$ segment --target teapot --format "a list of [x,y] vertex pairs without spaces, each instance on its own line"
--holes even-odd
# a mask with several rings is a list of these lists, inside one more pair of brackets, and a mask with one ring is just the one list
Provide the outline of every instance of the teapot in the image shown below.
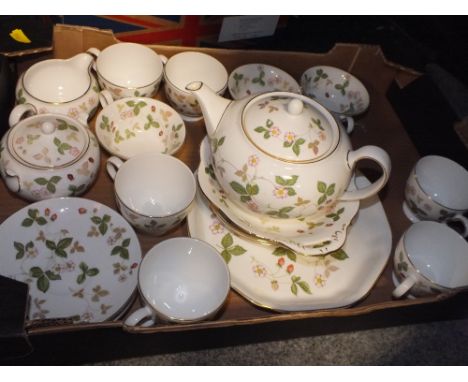
[[66,196],[76,196],[85,192],[92,184],[98,173],[100,158],[100,150],[97,140],[91,131],[85,126],[69,117],[58,114],[38,114],[34,106],[27,104],[15,106],[10,115],[10,128],[0,141],[0,174],[9,190],[30,201]]
[[[194,94],[201,106],[210,142],[214,174],[229,199],[242,209],[250,213],[281,219],[303,218],[327,214],[338,201],[356,201],[375,195],[387,182],[391,168],[390,158],[384,150],[376,146],[366,146],[353,150],[348,136],[341,125],[330,112],[317,102],[305,96],[287,92],[271,92],[252,96],[233,101],[221,97],[200,81],[188,83],[186,89]],[[354,173],[356,163],[362,159],[370,159],[376,162],[382,170],[380,178],[366,187],[356,190],[347,190]]]
[[33,65],[22,74],[17,82],[15,94],[17,104],[29,103],[35,106],[39,114],[48,113],[56,113],[66,115],[72,118],[86,123],[87,119],[92,117],[97,109],[99,101],[99,85],[91,70],[94,57],[88,53],[80,53],[68,59],[50,59],[41,61]]

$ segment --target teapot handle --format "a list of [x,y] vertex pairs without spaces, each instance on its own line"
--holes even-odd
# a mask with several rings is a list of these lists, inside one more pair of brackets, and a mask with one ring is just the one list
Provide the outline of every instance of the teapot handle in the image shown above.
[[341,201],[351,201],[365,199],[378,193],[385,185],[388,180],[391,169],[391,163],[389,155],[382,149],[380,147],[369,145],[370,146],[365,146],[355,151],[348,152],[347,163],[350,169],[354,169],[356,163],[362,159],[370,159],[376,162],[382,168],[382,174],[379,179],[367,186],[361,189],[349,191],[346,191],[340,198]]
[[25,117],[25,114],[29,113],[34,115],[37,114],[37,109],[31,104],[27,103],[25,104],[20,104],[14,107],[9,116],[9,126],[12,127],[18,123],[19,121]]

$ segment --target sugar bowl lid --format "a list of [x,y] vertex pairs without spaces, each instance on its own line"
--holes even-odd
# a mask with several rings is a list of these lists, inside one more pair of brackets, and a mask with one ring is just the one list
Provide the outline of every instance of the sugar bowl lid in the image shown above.
[[272,92],[260,95],[252,99],[245,107],[242,114],[242,128],[251,143],[258,149],[267,155],[283,161],[304,163],[317,161],[327,156],[336,146],[339,140],[340,131],[334,118],[326,109],[315,101],[307,97],[293,93],[283,92]]
[[17,123],[10,131],[7,144],[10,152],[15,159],[29,167],[46,169],[66,167],[72,164],[81,158],[88,149],[90,139],[85,127],[76,121],[66,116],[51,114],[39,114],[24,119]]

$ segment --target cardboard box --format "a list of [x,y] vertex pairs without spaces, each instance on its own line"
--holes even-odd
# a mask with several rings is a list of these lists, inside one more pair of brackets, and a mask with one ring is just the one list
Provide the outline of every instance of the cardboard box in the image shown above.
[[[208,53],[223,62],[229,72],[243,63],[260,62],[274,65],[284,69],[297,79],[309,67],[321,64],[336,66],[351,72],[360,78],[369,91],[371,100],[371,107],[358,121],[361,127],[355,130],[351,138],[354,147],[372,144],[382,147],[390,154],[394,170],[386,188],[379,194],[392,229],[393,246],[410,223],[403,215],[401,207],[405,182],[412,166],[418,158],[418,154],[400,121],[384,95],[391,84],[403,87],[418,78],[419,73],[386,60],[379,47],[350,44],[337,44],[334,48],[324,54],[289,52],[255,51],[191,48],[176,46],[150,45],[152,49],[169,57],[176,53],[189,49]],[[390,261],[367,296],[349,308],[317,311],[282,313],[268,311],[255,306],[234,292],[230,293],[226,306],[213,320],[185,325],[159,323],[153,327],[148,328],[124,326],[121,320],[91,324],[74,324],[66,320],[27,321],[25,327],[26,333],[30,335],[108,328],[119,328],[132,333],[149,333],[194,330],[320,318],[335,318],[362,315],[378,311],[437,302],[446,299],[450,295],[442,295],[412,300],[392,300],[393,283],[391,279],[392,265]],[[54,57],[59,58],[68,58],[91,47],[103,48],[118,41],[111,31],[79,26],[57,25],[54,30]],[[205,134],[203,122],[188,123],[186,143],[177,156],[195,170],[199,162],[198,147]],[[102,167],[97,182],[83,197],[95,200],[117,210],[113,195],[112,184]],[[0,187],[0,222],[28,203],[10,195],[1,182]],[[142,250],[144,254],[156,243],[168,237],[156,238],[139,235]],[[168,236],[187,235],[187,228],[185,224]],[[126,314],[142,306],[136,298],[134,304]],[[109,156],[102,149],[102,164]],[[156,97],[164,100],[162,88]],[[94,129],[94,120],[89,126]]]

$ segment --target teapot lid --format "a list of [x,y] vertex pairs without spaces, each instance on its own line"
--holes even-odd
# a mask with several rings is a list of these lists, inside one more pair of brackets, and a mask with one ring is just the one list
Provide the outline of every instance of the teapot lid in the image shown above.
[[83,126],[76,121],[65,116],[50,114],[42,114],[29,117],[21,121],[11,129],[8,138],[8,149],[14,158],[27,166],[44,169],[67,167],[80,159],[87,150],[89,143],[89,136]]
[[245,107],[242,114],[242,125],[244,132],[252,144],[264,153],[277,159],[289,162],[312,162],[320,160],[329,154],[337,145],[340,133],[337,123],[331,114],[322,106],[315,101],[307,97],[293,93],[281,92],[273,92],[260,95],[252,99]]

